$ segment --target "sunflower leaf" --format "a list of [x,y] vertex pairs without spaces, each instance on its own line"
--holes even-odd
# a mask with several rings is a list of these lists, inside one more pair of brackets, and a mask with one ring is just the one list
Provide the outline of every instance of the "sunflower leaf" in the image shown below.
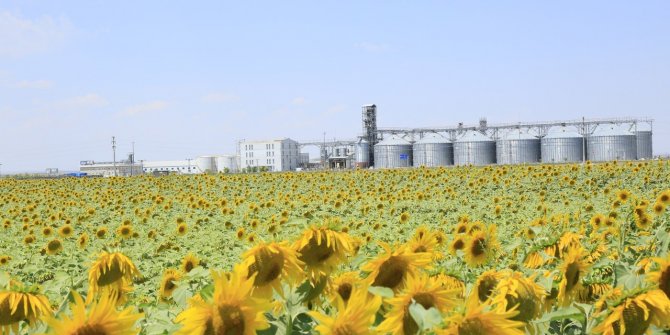
[[437,309],[433,307],[426,309],[420,304],[413,301],[409,308],[410,314],[421,330],[430,330],[434,328],[441,323],[442,319],[441,315]]
[[378,286],[372,286],[368,288],[368,291],[373,294],[384,298],[392,298],[394,295],[393,291],[390,288]]

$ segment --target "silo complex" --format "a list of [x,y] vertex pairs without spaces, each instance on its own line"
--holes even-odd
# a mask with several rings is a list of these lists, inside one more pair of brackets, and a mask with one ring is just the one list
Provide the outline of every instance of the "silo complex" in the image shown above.
[[411,143],[399,136],[393,135],[381,141],[374,146],[374,168],[387,168],[410,167],[412,166],[412,147]]
[[433,167],[440,166],[453,165],[453,144],[446,138],[436,133],[430,133],[424,135],[421,139],[415,142],[412,147],[413,149],[413,166],[417,167],[420,166]]
[[636,137],[637,151],[637,159],[649,159],[653,158],[652,145],[652,128],[650,124],[645,122],[641,122],[636,124],[634,129]]
[[540,161],[540,140],[537,138],[519,129],[516,129],[506,134],[496,141],[496,160],[497,164],[510,164],[533,163]]
[[579,162],[584,160],[584,137],[575,130],[564,126],[551,128],[548,132],[548,134],[541,139],[541,161],[547,163],[558,163]]
[[370,166],[370,146],[368,141],[364,139],[359,139],[355,146],[355,161],[356,167],[362,168],[366,168]]
[[465,134],[455,141],[453,145],[454,155],[454,165],[466,165],[470,164],[475,165],[483,165],[494,164],[496,161],[496,144],[491,138],[477,131],[467,131]]
[[630,131],[628,126],[618,125],[613,124],[607,125],[603,124],[598,126],[594,132],[586,138],[587,144],[587,159],[594,161],[629,160],[633,160],[637,159],[637,142],[636,135]]

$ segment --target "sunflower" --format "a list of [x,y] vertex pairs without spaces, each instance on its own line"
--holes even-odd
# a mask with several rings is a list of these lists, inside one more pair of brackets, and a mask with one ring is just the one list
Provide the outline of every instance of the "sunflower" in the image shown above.
[[327,289],[327,293],[333,301],[336,301],[338,297],[346,304],[349,300],[352,292],[354,288],[360,284],[360,278],[358,272],[345,272],[338,276],[333,279],[328,285]]
[[187,223],[182,223],[177,226],[177,234],[181,236],[185,235],[187,232],[188,228],[186,224]]
[[59,228],[58,232],[61,237],[65,238],[70,237],[73,233],[73,229],[71,225],[67,224]]
[[366,287],[355,287],[351,293],[348,303],[345,304],[343,300],[338,297],[336,306],[337,310],[334,317],[329,316],[313,311],[307,313],[319,324],[314,328],[320,335],[343,335],[347,334],[366,335],[378,334],[371,329],[382,301],[381,297],[369,294]]
[[524,266],[531,269],[536,269],[540,267],[545,263],[544,258],[541,253],[541,251],[534,251],[527,254],[526,255],[523,262]]
[[100,227],[96,232],[96,237],[101,239],[104,238],[107,233],[107,228],[105,227]]
[[7,255],[3,255],[1,256],[0,257],[0,266],[4,266],[4,265],[8,264],[11,259],[11,257]]
[[621,190],[616,192],[616,196],[619,201],[623,203],[627,202],[631,195],[630,191],[626,190]]
[[34,287],[30,287],[26,288],[19,284],[12,283],[10,289],[6,291],[0,291],[0,332],[3,334],[11,334],[9,333],[19,334],[19,325],[23,320],[27,321],[30,326],[33,326],[37,320],[52,313],[50,304],[46,296],[39,294]]
[[578,295],[578,301],[581,303],[592,303],[598,300],[606,294],[613,289],[612,285],[604,283],[591,283],[583,286]]
[[118,235],[124,239],[132,237],[133,233],[133,229],[131,225],[121,225],[117,230]]
[[63,247],[61,241],[57,239],[53,239],[47,243],[47,246],[45,247],[47,254],[52,255],[54,255],[60,253],[63,249]]
[[465,247],[467,240],[468,239],[464,236],[459,235],[458,237],[457,235],[449,245],[449,253],[453,255],[456,255],[457,250],[463,250]]
[[558,301],[561,306],[567,306],[577,295],[582,289],[582,285],[581,281],[589,267],[587,263],[583,260],[587,255],[584,249],[580,247],[570,247],[564,256],[562,264],[558,267],[560,271],[560,280],[558,292]]
[[469,308],[473,308],[488,301],[492,296],[496,287],[501,280],[505,277],[505,273],[494,270],[489,270],[482,273],[477,279],[469,294],[467,304]]
[[516,321],[511,319],[518,313],[515,311],[510,311],[502,312],[485,309],[487,305],[481,305],[472,308],[468,308],[464,314],[458,313],[450,317],[446,320],[447,328],[443,330],[438,331],[438,334],[445,335],[472,335],[476,334],[499,335],[524,335],[522,328],[526,325],[522,322]]
[[181,267],[181,271],[185,273],[189,272],[194,268],[200,265],[200,261],[196,256],[191,253],[188,253],[182,260]]
[[176,332],[177,335],[203,335],[207,334],[226,335],[230,334],[249,335],[255,335],[257,330],[266,329],[268,325],[264,313],[270,309],[270,304],[265,301],[250,296],[254,288],[253,281],[253,276],[249,277],[245,266],[236,266],[232,272],[227,274],[212,272],[214,280],[214,291],[212,301],[207,303],[199,296],[192,298],[189,302],[190,307],[179,314],[175,319],[175,323],[180,323],[183,327]]
[[101,295],[110,294],[119,296],[116,303],[122,300],[123,294],[134,278],[140,277],[139,271],[130,259],[126,256],[119,252],[104,252],[99,255],[97,260],[93,263],[89,270],[88,278],[89,286],[89,293],[86,301],[91,302],[93,298],[96,294]]
[[431,255],[436,258],[441,258],[441,254],[437,250],[438,245],[437,232],[433,232],[426,229],[417,229],[417,231],[414,235],[412,239],[407,243],[407,247],[411,252],[420,253],[427,253]]
[[670,203],[670,190],[665,190],[659,194],[656,200],[656,202],[661,203],[665,205],[669,205]]
[[447,289],[458,289],[458,298],[463,298],[465,291],[465,283],[461,280],[451,275],[440,273],[434,277],[439,281],[441,285]]
[[294,244],[293,247],[299,254],[298,259],[304,263],[310,279],[317,280],[321,277],[329,274],[340,264],[345,261],[347,256],[353,254],[353,240],[347,233],[338,232],[326,227],[309,227],[303,234]]
[[470,267],[475,267],[483,265],[493,258],[497,242],[495,236],[495,226],[491,225],[487,231],[474,231],[464,249],[465,255],[465,261]]
[[78,239],[78,246],[83,249],[84,248],[85,248],[88,242],[89,238],[87,233],[82,233]]
[[662,291],[658,290],[652,290],[647,292],[637,294],[623,299],[619,303],[609,307],[607,317],[597,326],[593,329],[594,333],[602,333],[607,335],[632,334],[642,334],[646,333],[650,325],[652,325],[662,328],[670,327],[670,301]]
[[49,334],[68,335],[88,335],[101,334],[130,335],[139,333],[139,329],[134,326],[137,321],[143,314],[134,313],[132,306],[120,312],[116,311],[116,304],[112,297],[106,296],[101,297],[99,301],[91,303],[87,314],[86,309],[86,305],[80,295],[73,291],[72,295],[74,302],[70,306],[72,313],[72,318],[63,315],[60,320],[53,317],[47,317],[46,322],[50,328]]
[[402,212],[399,218],[399,222],[401,223],[405,223],[409,222],[410,218],[410,214],[407,212]]
[[164,299],[170,298],[173,292],[178,286],[176,282],[180,280],[182,276],[178,270],[174,269],[167,269],[164,273],[161,282],[159,290],[160,297]]
[[25,245],[29,245],[35,242],[36,239],[35,236],[31,234],[32,235],[26,235],[23,240],[23,242]]
[[455,227],[454,229],[454,233],[459,234],[464,234],[466,233],[468,229],[468,225],[467,221],[459,221]]
[[273,290],[281,291],[281,282],[286,281],[291,283],[295,283],[299,280],[303,270],[303,263],[299,261],[294,250],[290,248],[286,242],[261,243],[246,252],[242,255],[244,267],[246,265],[249,278],[253,278],[254,291],[253,296],[271,298]]
[[430,255],[423,253],[414,253],[410,252],[405,248],[397,248],[394,252],[387,243],[379,242],[385,252],[377,256],[377,258],[365,264],[360,270],[370,273],[367,278],[368,285],[373,286],[380,286],[389,288],[397,292],[404,288],[409,277],[417,275],[421,268],[425,267],[431,263],[431,259]]
[[52,228],[47,226],[42,229],[42,232],[43,236],[47,237],[53,234],[53,229]]
[[665,211],[665,209],[666,205],[662,202],[656,202],[653,206],[652,208],[654,213],[658,216],[663,214]]
[[495,289],[494,296],[492,299],[492,304],[498,307],[502,312],[514,310],[519,313],[510,319],[520,321],[526,323],[538,317],[542,312],[542,305],[547,292],[531,278],[527,278],[518,272],[514,272],[500,280]]
[[425,275],[420,274],[416,277],[410,275],[405,289],[398,295],[388,300],[391,309],[385,316],[385,320],[376,328],[380,332],[385,333],[413,335],[420,331],[419,326],[414,320],[409,311],[409,307],[414,303],[421,304],[424,309],[436,308],[439,312],[444,313],[449,309],[458,305],[458,289],[446,289],[438,279],[429,277]]
[[647,280],[656,285],[670,300],[670,252],[665,259],[661,258],[653,258],[654,261],[659,264],[659,269],[655,271],[648,273]]

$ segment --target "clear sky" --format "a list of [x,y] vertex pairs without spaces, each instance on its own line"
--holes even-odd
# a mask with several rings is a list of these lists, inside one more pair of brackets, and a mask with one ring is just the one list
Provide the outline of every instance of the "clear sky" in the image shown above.
[[377,103],[379,127],[473,124],[485,116],[491,123],[626,116],[655,118],[654,153],[670,153],[670,1],[226,1],[84,1],[0,0],[0,160],[2,172],[41,171],[49,167],[76,170],[80,160],[111,160],[111,135],[118,137],[117,157],[129,152],[134,140],[138,160],[183,159],[199,155],[234,153],[236,140],[290,137],[299,140],[330,138],[352,138],[361,132],[360,105]]

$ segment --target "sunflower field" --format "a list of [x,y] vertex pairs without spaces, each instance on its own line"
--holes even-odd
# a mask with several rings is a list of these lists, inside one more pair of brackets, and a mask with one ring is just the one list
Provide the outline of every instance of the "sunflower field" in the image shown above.
[[113,178],[75,178],[32,180],[0,179],[0,334],[270,334],[670,334],[670,220],[665,208],[670,204],[670,161],[661,161],[378,170]]

